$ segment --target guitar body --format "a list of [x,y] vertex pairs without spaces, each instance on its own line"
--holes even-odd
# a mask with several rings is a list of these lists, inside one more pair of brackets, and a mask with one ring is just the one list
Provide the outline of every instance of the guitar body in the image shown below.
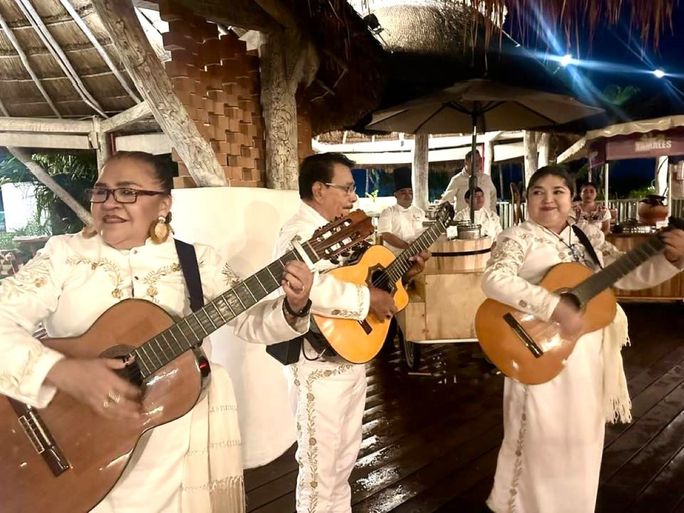
[[[365,363],[375,357],[382,347],[386,338],[391,320],[386,319],[380,320],[369,314],[363,322],[351,319],[331,318],[315,315],[313,317],[321,333],[337,353],[346,360],[353,363]],[[374,245],[367,250],[356,264],[331,270],[330,274],[343,281],[361,285],[371,285],[373,274],[386,268],[395,260],[394,254],[384,246]],[[389,284],[389,291],[393,296],[398,310],[405,308],[409,301],[408,295],[400,279],[395,283]]]
[[[562,371],[579,338],[583,335],[602,328],[611,323],[615,317],[617,305],[615,296],[611,289],[607,288],[590,300],[583,309],[583,324],[580,335],[573,339],[563,339],[560,335],[557,323],[540,321],[530,314],[523,313],[510,306],[488,298],[478,309],[475,321],[476,331],[479,343],[486,355],[505,375],[524,384],[539,384],[551,380]],[[591,270],[578,263],[562,263],[553,267],[542,280],[540,285],[550,291],[561,293],[576,286],[593,274]],[[535,357],[533,350],[534,345],[540,350]]]
[[[117,482],[142,434],[154,427],[176,419],[188,412],[198,400],[208,380],[209,369],[200,350],[186,352],[153,374],[142,386],[144,413],[139,421],[113,421],[102,417],[64,393],[58,392],[47,408],[34,410],[40,417],[69,464],[69,468],[55,477],[43,456],[36,451],[18,420],[18,416],[7,397],[0,395],[0,434],[3,438],[0,457],[0,502],[3,513],[47,512],[54,513],[78,513],[88,511],[100,502]],[[87,332],[78,337],[45,340],[44,344],[72,357],[93,358],[100,356],[120,356],[139,346],[176,322],[163,310],[149,301],[130,299],[116,304],[103,313]]]

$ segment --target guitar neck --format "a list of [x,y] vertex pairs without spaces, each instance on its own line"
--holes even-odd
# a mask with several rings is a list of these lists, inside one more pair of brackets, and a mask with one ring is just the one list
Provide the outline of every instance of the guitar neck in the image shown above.
[[388,279],[388,283],[395,283],[411,268],[413,264],[409,259],[430,247],[442,233],[446,232],[446,224],[442,221],[437,221],[426,229],[420,236],[403,251],[396,258],[385,270],[384,273]]
[[[185,352],[196,346],[207,336],[235,318],[281,286],[280,282],[286,262],[294,260],[302,261],[302,257],[297,251],[293,250],[220,295],[200,309],[192,313],[132,351],[141,372],[142,378],[146,378]],[[314,262],[318,260],[315,252],[311,251],[306,243],[302,247],[310,261]]]
[[572,290],[572,294],[577,297],[581,305],[585,304],[594,297],[606,289],[612,286],[620,279],[634,270],[649,259],[661,252],[665,247],[664,243],[660,238],[656,236],[621,256],[614,262],[597,273],[585,280]]

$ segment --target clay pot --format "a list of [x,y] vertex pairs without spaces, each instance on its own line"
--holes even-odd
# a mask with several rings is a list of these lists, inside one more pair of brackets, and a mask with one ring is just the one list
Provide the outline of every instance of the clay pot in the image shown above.
[[668,207],[663,204],[665,197],[657,195],[649,195],[640,201],[638,208],[638,214],[639,222],[643,224],[654,225],[659,222],[666,220],[668,215]]

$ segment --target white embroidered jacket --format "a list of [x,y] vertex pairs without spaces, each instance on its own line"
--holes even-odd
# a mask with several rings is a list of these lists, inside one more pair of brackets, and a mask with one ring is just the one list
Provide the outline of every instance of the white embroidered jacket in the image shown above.
[[[485,207],[475,211],[475,223],[481,225],[482,235],[495,239],[503,230],[499,216],[494,212]],[[470,221],[470,211],[469,207],[467,207],[457,212],[454,218],[455,221]],[[447,237],[454,237],[457,235],[457,231],[456,227],[449,227],[447,230]]]
[[[580,256],[580,262],[591,268],[596,268],[590,256],[568,225],[558,236],[532,221],[528,221],[505,230],[499,236],[483,276],[482,287],[486,296],[531,314],[545,321],[549,320],[559,301],[559,296],[537,285],[552,266],[562,262],[574,262],[573,251]],[[681,270],[672,264],[661,254],[649,260],[617,282],[615,286],[624,289],[638,289],[656,285],[676,275]],[[582,226],[603,265],[608,265],[622,254],[615,246],[606,241],[603,233],[598,228],[589,225]]]
[[[170,314],[179,317],[190,313],[189,302],[173,239],[158,245],[148,240],[145,245],[131,250],[117,250],[103,243],[99,235],[86,240],[79,234],[52,237],[44,248],[14,276],[0,281],[0,376],[0,393],[38,407],[47,405],[55,393],[54,387],[43,383],[50,368],[64,356],[46,347],[30,335],[42,320],[50,337],[76,336],[86,331],[107,308],[124,299],[133,297],[148,300],[161,306]],[[248,340],[272,343],[290,339],[306,331],[308,324],[307,317],[298,322],[296,330],[288,325],[283,314],[281,300],[262,301],[232,321],[238,336]],[[205,299],[209,301],[240,280],[218,253],[208,246],[195,245]]]
[[[330,275],[322,272],[335,268],[339,265],[326,260],[320,260],[315,265],[314,280],[310,296],[312,303],[311,312],[328,317],[335,317],[362,320],[368,315],[370,303],[370,293],[368,287],[344,282]],[[292,241],[297,237],[300,242],[304,242],[311,238],[315,230],[327,224],[327,220],[311,207],[302,202],[297,213],[284,224],[279,234],[274,253],[276,258],[290,250]]]
[[[412,205],[406,208],[396,204],[383,210],[379,216],[377,232],[381,234],[384,233],[391,233],[407,243],[411,243],[424,231],[423,222],[425,219],[425,212],[419,207]],[[383,244],[396,254],[403,250],[399,249],[386,242]]]

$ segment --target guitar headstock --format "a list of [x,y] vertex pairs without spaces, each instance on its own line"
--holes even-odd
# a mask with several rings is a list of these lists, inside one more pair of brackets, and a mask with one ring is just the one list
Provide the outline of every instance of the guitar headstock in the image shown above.
[[448,202],[443,202],[438,208],[435,215],[435,220],[443,226],[445,227],[449,225],[454,216],[454,209],[452,205]]
[[316,230],[311,238],[308,242],[309,247],[313,250],[319,260],[331,260],[345,252],[364,242],[374,231],[372,224],[371,218],[365,214],[362,210],[356,210],[343,217],[336,219],[330,223]]

